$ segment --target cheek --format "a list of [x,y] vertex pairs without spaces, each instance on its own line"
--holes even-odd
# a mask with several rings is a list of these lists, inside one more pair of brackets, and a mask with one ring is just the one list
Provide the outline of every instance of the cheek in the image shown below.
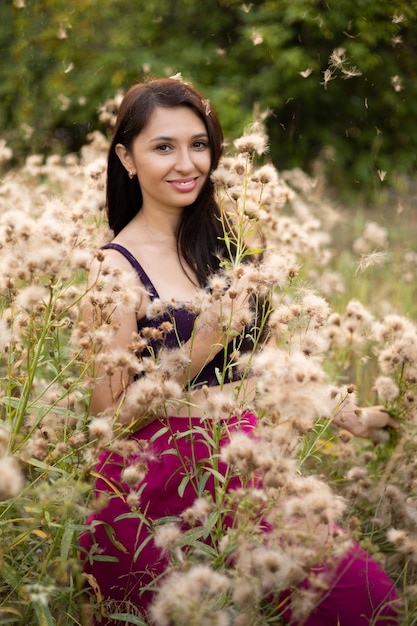
[[158,176],[159,172],[158,163],[153,162],[152,159],[147,160],[143,158],[136,160],[135,164],[137,173],[138,174],[139,182],[141,182],[141,178],[146,184],[146,181],[153,178]]
[[211,157],[210,153],[204,153],[199,160],[199,166],[201,171],[207,174],[210,172],[211,168]]

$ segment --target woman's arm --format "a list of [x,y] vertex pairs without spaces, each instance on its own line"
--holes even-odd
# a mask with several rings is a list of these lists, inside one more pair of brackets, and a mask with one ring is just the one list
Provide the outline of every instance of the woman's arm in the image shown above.
[[[137,331],[137,321],[135,307],[123,306],[117,288],[117,283],[121,285],[132,282],[122,278],[128,273],[129,279],[132,275],[130,266],[121,255],[110,250],[106,252],[104,261],[95,259],[91,268],[89,277],[90,291],[83,308],[83,322],[90,331],[92,345],[91,350],[93,362],[93,388],[90,406],[91,415],[115,414],[133,378],[122,358],[116,359],[117,353],[121,355],[127,350],[132,338]],[[140,285],[138,285],[138,311],[145,304],[139,293]],[[98,330],[102,338],[99,342],[94,338]]]
[[399,428],[399,424],[393,420],[385,409],[381,406],[361,407],[351,406],[339,410],[334,417],[334,423],[341,428],[347,430],[355,436],[363,438],[369,438],[376,442],[382,441],[384,437],[384,433],[383,428],[390,427],[397,429]]

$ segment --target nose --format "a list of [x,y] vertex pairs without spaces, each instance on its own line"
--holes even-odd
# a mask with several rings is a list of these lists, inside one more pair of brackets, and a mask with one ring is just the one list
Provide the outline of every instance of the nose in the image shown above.
[[175,168],[178,172],[187,173],[194,169],[194,164],[192,156],[192,152],[187,148],[182,148],[184,149],[179,150],[177,154],[177,158]]

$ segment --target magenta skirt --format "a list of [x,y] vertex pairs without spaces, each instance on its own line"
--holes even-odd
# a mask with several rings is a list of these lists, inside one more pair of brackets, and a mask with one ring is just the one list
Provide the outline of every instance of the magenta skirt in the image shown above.
[[[158,577],[162,575],[167,565],[166,558],[153,541],[153,522],[168,516],[178,516],[195,502],[199,478],[195,477],[196,468],[212,467],[208,459],[212,456],[213,448],[204,432],[204,424],[200,417],[190,418],[169,417],[169,430],[159,421],[153,422],[132,436],[133,439],[147,441],[149,445],[144,453],[147,469],[145,477],[134,489],[140,494],[140,511],[132,511],[127,499],[132,488],[122,482],[121,475],[125,468],[140,459],[136,457],[126,459],[113,452],[101,453],[96,469],[95,498],[106,494],[108,500],[106,506],[88,517],[86,530],[80,537],[80,550],[84,571],[99,592],[99,596],[113,608],[113,612],[125,612],[118,607],[133,606],[142,611],[144,618],[154,592]],[[376,562],[354,542],[352,547],[332,574],[332,581],[317,607],[302,625],[307,626],[368,626],[373,625],[396,626],[400,623],[398,616],[398,595],[392,582]],[[232,418],[227,425],[229,432],[239,430],[250,434],[256,425],[256,417],[250,412],[239,418]],[[228,484],[230,490],[241,486],[240,477],[232,476]],[[205,485],[205,490],[214,493],[214,480],[212,474]],[[218,471],[227,476],[228,467],[219,461]],[[113,623],[111,619],[102,619],[99,626],[109,626]],[[289,624],[296,624],[288,611],[286,618]],[[212,424],[207,432],[212,432]],[[221,442],[226,442],[224,435]]]

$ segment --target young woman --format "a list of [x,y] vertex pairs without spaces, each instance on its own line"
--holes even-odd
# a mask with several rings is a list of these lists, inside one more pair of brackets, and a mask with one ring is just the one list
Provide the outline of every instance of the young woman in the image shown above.
[[[162,79],[132,86],[121,104],[108,160],[107,199],[109,224],[115,236],[91,269],[91,281],[95,281],[105,263],[112,271],[134,272],[130,278],[143,293],[137,306],[116,308],[112,315],[113,338],[108,350],[127,348],[136,332],[147,329],[147,355],[180,347],[187,358],[176,368],[173,377],[188,393],[186,402],[178,403],[166,417],[141,417],[147,412],[128,400],[122,421],[136,425],[128,441],[137,468],[145,444],[143,476],[136,486],[139,510],[132,510],[124,472],[131,459],[128,452],[109,450],[101,455],[97,469],[96,494],[107,499],[89,519],[89,530],[82,535],[81,543],[85,559],[85,571],[100,597],[113,613],[138,610],[148,621],[147,609],[166,566],[166,556],[152,539],[156,521],[167,516],[178,516],[194,503],[196,494],[192,481],[182,481],[207,459],[207,442],[204,436],[184,436],[194,430],[198,434],[206,399],[220,388],[235,401],[239,394],[248,407],[253,393],[253,379],[242,380],[232,367],[228,376],[219,380],[225,362],[233,358],[231,335],[239,334],[241,318],[233,334],[226,334],[220,324],[200,324],[190,305],[200,288],[206,287],[228,253],[210,175],[219,163],[223,140],[220,124],[208,101],[188,85],[174,79]],[[334,570],[333,579],[311,616],[303,623],[309,626],[358,626],[372,624],[398,624],[395,607],[397,595],[390,580],[374,561],[354,544]],[[125,364],[116,371],[97,367],[91,406],[92,415],[113,415],[129,397],[130,391],[144,379]],[[249,435],[257,422],[253,413],[243,411],[240,418],[228,418],[225,410],[228,432],[238,429]],[[148,317],[149,305],[160,300],[167,302],[181,302],[160,315]],[[248,309],[247,295],[237,294],[233,303],[235,311]],[[85,309],[85,321],[92,325],[95,313],[93,304]],[[366,436],[362,426],[348,421],[343,425]],[[207,479],[205,490],[214,493],[214,478]],[[239,478],[232,477],[229,489],[240,486]],[[228,472],[225,463],[219,461],[218,472]],[[389,418],[381,413],[379,425],[384,426]],[[100,624],[112,624],[111,618],[103,618]],[[161,335],[161,324],[168,323]]]

